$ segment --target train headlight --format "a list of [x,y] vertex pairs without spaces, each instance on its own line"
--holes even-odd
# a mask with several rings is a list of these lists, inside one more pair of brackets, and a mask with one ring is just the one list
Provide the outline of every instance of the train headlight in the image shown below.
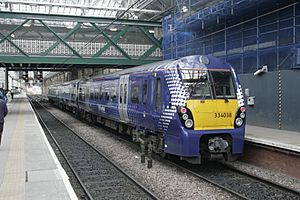
[[239,118],[236,118],[235,122],[237,126],[242,126],[243,122],[243,119],[238,117]]
[[247,115],[243,112],[244,113],[240,113],[240,117],[244,119],[246,116]]
[[245,107],[241,107],[240,109],[242,113],[243,111],[243,114],[246,110]]
[[185,107],[182,107],[180,110],[181,113],[184,114],[188,111],[187,110]]
[[187,120],[188,119],[188,115],[187,114],[183,114],[182,117],[183,120]]
[[191,119],[187,119],[185,122],[185,126],[188,128],[194,127],[193,126],[193,121]]

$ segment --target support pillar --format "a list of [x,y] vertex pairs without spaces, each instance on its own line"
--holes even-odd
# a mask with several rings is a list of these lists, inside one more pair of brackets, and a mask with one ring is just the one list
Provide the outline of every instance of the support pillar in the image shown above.
[[9,87],[8,78],[8,68],[6,68],[5,71],[5,88],[4,89],[8,91]]

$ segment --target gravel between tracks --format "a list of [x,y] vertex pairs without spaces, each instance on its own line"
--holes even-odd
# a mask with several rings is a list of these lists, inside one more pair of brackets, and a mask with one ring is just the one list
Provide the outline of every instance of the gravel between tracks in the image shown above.
[[[132,175],[151,190],[156,193],[159,198],[164,199],[236,199],[232,195],[212,185],[198,179],[188,174],[182,172],[173,167],[168,166],[158,161],[154,161],[153,168],[148,169],[146,163],[144,164],[140,163],[140,153],[130,147],[125,143],[121,141],[117,141],[115,138],[103,133],[108,132],[100,128],[98,129],[92,127],[76,119],[56,108],[51,108],[50,111],[61,119],[72,128],[73,128],[96,147],[110,157]],[[252,174],[258,175],[266,179],[300,190],[300,181],[292,178],[250,165],[241,162],[237,162],[231,165],[237,168]]]
[[258,167],[242,162],[237,161],[233,163],[226,163],[229,165],[237,169],[245,172],[265,179],[279,184],[287,187],[292,188],[298,191],[300,191],[300,180],[292,177],[290,177],[284,174],[277,172],[276,173],[272,171],[267,169],[263,169],[259,167]]
[[117,141],[115,138],[103,133],[108,131],[94,128],[86,124],[55,108],[51,108],[50,111],[79,133],[101,151],[111,158],[130,174],[132,175],[157,195],[161,199],[219,199],[236,199],[234,196],[212,185],[198,179],[188,174],[184,173],[173,167],[168,166],[158,161],[154,161],[151,169],[147,169],[147,164],[140,163],[140,153],[130,147],[125,143],[121,141]]

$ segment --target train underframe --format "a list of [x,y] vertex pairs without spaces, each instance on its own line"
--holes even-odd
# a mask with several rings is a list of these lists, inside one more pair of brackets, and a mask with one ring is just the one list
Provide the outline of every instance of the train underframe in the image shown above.
[[[106,118],[82,110],[78,111],[76,107],[63,104],[56,104],[60,109],[64,109],[69,111],[73,113],[76,117],[80,117],[91,123],[99,123],[116,131],[122,134],[127,134],[131,136],[133,142],[139,143],[141,150],[141,162],[145,162],[147,156],[148,167],[152,167],[152,161],[151,157],[153,153],[160,155],[162,157],[168,155],[164,150],[164,137],[163,133],[157,132],[155,134],[148,131],[143,130],[139,130],[127,124],[110,119]],[[193,164],[200,164],[205,161],[216,160],[235,161],[238,157],[238,155],[232,155],[232,137],[228,134],[206,134],[199,137],[199,156],[191,157],[183,156],[179,156],[179,158]]]

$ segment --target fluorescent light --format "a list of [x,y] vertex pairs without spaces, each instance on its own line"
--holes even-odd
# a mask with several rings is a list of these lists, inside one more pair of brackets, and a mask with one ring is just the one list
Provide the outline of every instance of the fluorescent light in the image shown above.
[[113,32],[117,31],[117,28],[110,28],[110,31],[114,31]]

